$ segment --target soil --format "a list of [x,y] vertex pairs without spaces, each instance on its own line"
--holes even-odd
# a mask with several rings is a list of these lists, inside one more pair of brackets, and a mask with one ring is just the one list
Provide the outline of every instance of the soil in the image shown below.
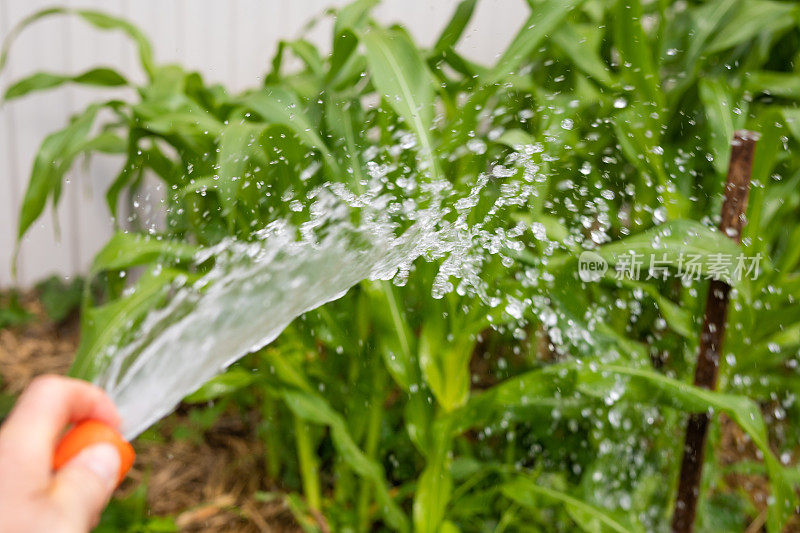
[[[172,430],[177,426],[191,426],[187,409],[181,409],[157,425],[158,441],[140,439],[133,443],[138,456],[131,473],[117,492],[116,497],[125,498],[144,484],[149,512],[155,516],[173,516],[181,532],[216,531],[243,532],[297,532],[302,530],[294,518],[282,492],[274,481],[265,479],[261,442],[255,435],[259,414],[253,411],[249,418],[225,413],[198,439],[174,439]],[[26,295],[22,305],[36,317],[25,325],[0,330],[0,394],[18,394],[37,375],[49,373],[65,374],[78,346],[79,322],[75,315],[59,326],[51,322],[34,296]],[[747,533],[764,531],[769,484],[764,475],[733,473],[724,477],[729,489],[745,491],[759,513],[747,529]],[[758,461],[755,447],[737,425],[723,416],[718,458],[724,466],[744,460]],[[785,531],[800,532],[800,520],[795,516]]]
[[[181,410],[158,424],[156,430],[163,442],[139,439],[133,443],[137,456],[133,470],[114,496],[125,499],[144,483],[149,513],[154,516],[172,516],[182,532],[221,531],[238,533],[261,532],[289,533],[301,531],[284,498],[273,482],[264,478],[263,451],[255,432],[257,425],[257,413],[253,413],[250,420],[231,414],[224,414],[198,439],[176,439],[171,437],[174,426],[191,426],[186,410]],[[24,307],[34,314],[34,319],[24,325],[0,330],[0,393],[16,395],[37,375],[50,373],[65,374],[78,346],[79,321],[75,315],[59,326],[48,320],[38,301],[29,295],[22,298]]]

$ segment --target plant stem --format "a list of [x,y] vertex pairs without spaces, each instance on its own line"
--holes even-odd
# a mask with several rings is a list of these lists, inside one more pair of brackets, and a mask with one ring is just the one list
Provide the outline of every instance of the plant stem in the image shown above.
[[[364,451],[368,458],[375,458],[378,446],[383,412],[383,399],[385,380],[379,364],[374,364],[373,388],[369,407],[367,432],[365,438]],[[362,478],[359,494],[357,511],[359,530],[364,532],[369,531],[370,522],[368,508],[373,490],[371,481]]]
[[297,450],[303,486],[303,491],[309,508],[314,511],[319,511],[321,507],[321,498],[317,458],[313,448],[311,435],[309,426],[299,417],[294,417],[294,425]]
[[391,284],[386,281],[382,281],[381,286],[390,309],[393,323],[404,355],[407,359],[411,359],[411,353],[410,342],[406,334],[405,322],[402,316]]
[[[710,416],[706,413],[695,413],[690,416],[687,427],[677,495],[672,522],[672,531],[678,533],[689,533],[693,531]],[[757,134],[740,129],[734,135],[719,229],[736,242],[740,242],[749,193],[752,164]],[[694,382],[695,386],[712,390],[716,388],[719,370],[719,362],[726,324],[730,285],[720,280],[711,280],[707,297]]]
[[278,480],[280,475],[280,454],[281,446],[278,437],[278,412],[276,400],[266,395],[265,396],[262,403],[262,415],[267,421],[264,437],[266,473],[268,478],[273,481]]

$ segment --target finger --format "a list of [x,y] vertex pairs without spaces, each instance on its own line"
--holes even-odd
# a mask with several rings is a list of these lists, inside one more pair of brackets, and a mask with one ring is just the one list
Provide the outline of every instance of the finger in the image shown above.
[[52,458],[57,441],[67,424],[91,418],[98,419],[116,428],[120,418],[113,403],[101,389],[84,381],[56,376],[44,376],[34,380],[23,393],[0,431],[0,469],[6,476],[34,487],[44,487],[50,482]]
[[56,473],[49,493],[52,503],[59,510],[59,514],[73,531],[88,531],[95,526],[103,509],[112,495],[117,483],[120,461],[119,455],[115,447],[106,443],[99,443],[86,448],[60,469]]

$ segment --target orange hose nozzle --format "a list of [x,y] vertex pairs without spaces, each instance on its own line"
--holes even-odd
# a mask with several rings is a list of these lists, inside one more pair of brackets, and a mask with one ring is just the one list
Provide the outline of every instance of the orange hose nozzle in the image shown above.
[[135,457],[135,453],[130,443],[126,441],[118,431],[105,423],[97,420],[86,420],[76,425],[65,434],[57,445],[53,458],[53,470],[58,470],[87,447],[101,443],[109,443],[117,449],[120,459],[118,482],[120,484],[133,464]]

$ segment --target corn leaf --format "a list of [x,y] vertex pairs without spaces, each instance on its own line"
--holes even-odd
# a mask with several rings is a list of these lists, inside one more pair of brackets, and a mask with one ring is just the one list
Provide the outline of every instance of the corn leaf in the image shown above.
[[651,258],[668,265],[678,268],[692,256],[699,258],[700,273],[725,281],[731,285],[743,288],[746,284],[735,276],[738,258],[743,256],[742,249],[728,237],[697,222],[686,220],[676,220],[624,239],[600,247],[595,251],[613,266],[625,256],[634,255],[642,261],[643,273],[649,268]]
[[772,96],[796,99],[800,99],[800,77],[797,73],[791,72],[756,71],[748,74],[745,80],[745,85],[748,90],[754,93],[764,93]]
[[208,382],[197,390],[185,398],[183,402],[201,404],[226,396],[249,386],[258,380],[258,374],[239,368],[233,368],[220,375],[213,378]]
[[552,34],[574,8],[580,4],[583,0],[547,0],[532,6],[532,14],[524,23],[515,37],[491,70],[484,78],[483,83],[489,85],[495,84],[517,70],[543,40]]
[[579,34],[575,25],[567,24],[561,24],[555,31],[552,36],[553,41],[568,57],[576,66],[607,88],[616,88],[618,84],[605,63],[594,46],[600,42],[593,42],[583,34]]
[[256,144],[263,128],[247,123],[230,123],[223,128],[220,137],[220,151],[218,160],[219,170],[219,177],[216,184],[223,209],[222,215],[227,218],[229,230],[234,227],[236,214],[236,207],[239,197],[238,190],[245,177],[245,173],[249,160],[257,148]]
[[339,167],[329,148],[317,132],[317,129],[311,122],[303,110],[301,103],[294,94],[285,89],[278,87],[268,87],[261,91],[250,93],[243,98],[242,104],[256,112],[267,122],[284,125],[293,130],[306,145],[320,152],[329,168],[336,174],[340,173]]
[[590,533],[596,533],[612,531],[619,533],[643,532],[644,530],[641,526],[627,523],[624,518],[615,516],[611,513],[563,492],[539,485],[530,477],[518,476],[502,485],[501,490],[506,497],[526,508],[538,509],[541,504],[541,499],[555,501],[565,506],[583,531]]
[[454,47],[459,40],[472,17],[477,0],[462,0],[457,6],[448,23],[442,31],[438,39],[433,48],[433,54],[440,54]]
[[763,454],[772,487],[772,498],[769,505],[768,526],[770,532],[780,532],[798,502],[793,487],[783,468],[769,446],[766,426],[757,403],[745,397],[716,392],[694,386],[663,376],[652,370],[629,368],[616,365],[606,365],[593,370],[583,369],[578,373],[584,376],[591,376],[587,385],[578,386],[593,386],[601,382],[592,379],[598,375],[614,375],[631,377],[631,382],[626,386],[625,397],[638,402],[652,402],[673,407],[688,412],[704,412],[710,408],[724,412],[744,430]]
[[296,415],[304,420],[330,427],[331,435],[334,445],[344,461],[360,475],[370,480],[373,484],[381,510],[388,523],[397,531],[408,531],[407,519],[390,495],[386,486],[386,482],[381,467],[361,451],[351,437],[344,419],[329,406],[327,402],[321,397],[308,391],[303,392],[288,389],[283,391],[282,396],[287,405]]
[[404,32],[393,30],[387,30],[374,27],[361,34],[361,40],[366,50],[366,56],[372,80],[380,94],[407,124],[416,135],[421,148],[424,167],[436,177],[440,174],[438,162],[434,155],[433,143],[429,131],[432,127],[434,110],[433,103],[434,92],[431,75],[419,51]]
[[734,131],[743,125],[743,119],[747,112],[747,108],[736,110],[737,103],[730,91],[726,88],[726,84],[720,80],[708,78],[703,78],[699,84],[699,95],[704,106],[709,126],[708,130],[714,157],[714,166],[718,174],[723,175],[727,172],[728,163],[730,156],[730,144]]
[[55,200],[64,174],[69,170],[74,160],[84,148],[89,139],[89,134],[96,115],[102,105],[95,104],[90,106],[81,114],[73,118],[69,125],[65,128],[48,136],[43,142],[36,155],[27,190],[20,210],[17,236],[18,240],[22,238],[35,220],[41,215],[48,199],[52,196]]
[[184,274],[180,271],[173,269],[154,267],[145,272],[128,295],[98,307],[83,307],[81,321],[81,341],[69,372],[70,376],[91,381],[94,376],[110,355],[115,347],[132,329],[132,325],[144,318],[164,297],[169,286],[176,276]]
[[47,72],[39,72],[22,79],[9,87],[4,94],[4,100],[12,100],[34,92],[55,88],[69,82],[85,85],[104,87],[114,87],[127,85],[128,81],[115,70],[108,68],[95,68],[74,76],[56,74]]
[[760,33],[768,32],[774,35],[796,23],[796,17],[798,13],[798,7],[789,3],[779,2],[771,0],[740,0],[730,19],[720,29],[708,46],[706,53],[710,54],[719,52],[738,45],[752,39]]
[[446,418],[435,421],[432,437],[432,449],[428,455],[426,467],[419,480],[413,506],[413,515],[414,531],[422,533],[437,533],[444,519],[446,508],[452,494],[453,484],[450,468],[451,462],[450,454],[451,440],[450,421]]
[[153,262],[159,259],[167,259],[171,261],[191,261],[199,249],[197,246],[185,242],[175,241],[144,235],[122,232],[116,232],[112,237],[94,258],[91,269],[92,276],[96,275],[105,270],[120,270]]
[[41,10],[30,15],[17,24],[9,33],[4,41],[0,55],[0,71],[2,71],[7,61],[10,47],[15,38],[28,26],[43,18],[55,15],[75,15],[96,28],[104,30],[118,30],[123,32],[134,41],[138,49],[140,63],[147,74],[151,77],[155,69],[152,48],[146,36],[135,26],[126,20],[112,16],[102,12],[93,10],[61,8],[56,7]]

